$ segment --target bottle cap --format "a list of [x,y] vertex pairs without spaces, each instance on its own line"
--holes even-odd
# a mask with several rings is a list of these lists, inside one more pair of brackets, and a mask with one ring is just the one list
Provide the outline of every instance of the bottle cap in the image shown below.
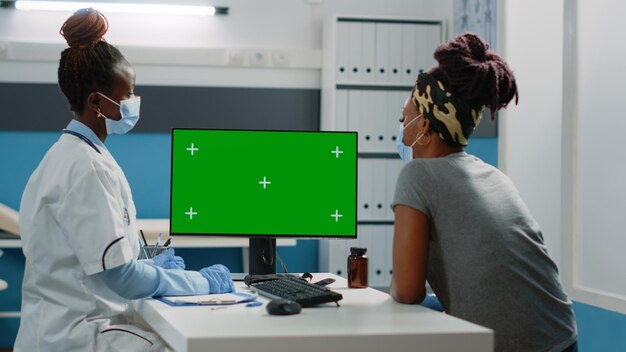
[[351,247],[350,250],[351,255],[355,255],[359,256],[363,255],[367,252],[367,248],[357,247]]

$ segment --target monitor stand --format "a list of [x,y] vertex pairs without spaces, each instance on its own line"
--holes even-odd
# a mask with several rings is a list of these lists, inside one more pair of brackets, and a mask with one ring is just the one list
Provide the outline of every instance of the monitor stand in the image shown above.
[[276,238],[249,238],[249,275],[276,274]]

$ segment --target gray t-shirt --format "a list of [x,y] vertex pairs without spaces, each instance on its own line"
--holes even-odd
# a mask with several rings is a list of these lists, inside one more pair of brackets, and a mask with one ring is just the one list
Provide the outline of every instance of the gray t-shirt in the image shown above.
[[576,340],[577,336],[575,321],[571,303],[561,286],[556,265],[549,257],[540,229],[510,179],[496,168],[465,152],[461,152],[438,158],[416,159],[405,165],[398,178],[393,205],[402,204],[420,211],[430,219],[431,227],[427,279],[448,314],[493,329],[495,333],[495,351],[562,351]]

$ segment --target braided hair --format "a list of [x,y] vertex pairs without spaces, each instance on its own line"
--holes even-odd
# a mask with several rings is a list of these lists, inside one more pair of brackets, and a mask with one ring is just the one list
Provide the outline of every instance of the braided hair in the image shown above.
[[58,81],[61,89],[70,104],[70,109],[78,113],[83,113],[87,96],[95,90],[110,93],[113,89],[117,80],[114,69],[119,63],[128,63],[119,50],[106,42],[103,38],[108,29],[108,22],[104,15],[92,8],[85,8],[77,11],[61,26],[60,33],[65,39],[69,47],[62,52],[58,70]]
[[471,33],[465,33],[446,43],[439,45],[435,51],[434,56],[439,65],[431,69],[429,73],[436,79],[440,81],[454,94],[465,99],[471,104],[483,105],[490,110],[492,121],[495,117],[495,112],[504,107],[515,97],[515,103],[518,103],[518,93],[515,78],[512,71],[504,60],[496,53],[488,49],[489,45],[476,35]]

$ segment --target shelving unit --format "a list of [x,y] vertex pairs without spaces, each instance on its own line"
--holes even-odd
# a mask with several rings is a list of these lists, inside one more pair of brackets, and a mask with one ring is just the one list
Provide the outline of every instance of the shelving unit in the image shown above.
[[357,199],[358,237],[357,241],[335,240],[323,240],[319,242],[319,270],[346,277],[347,258],[350,246],[362,246],[368,248],[370,286],[381,287],[389,285],[391,277],[391,260],[393,229],[393,213],[390,207],[394,193],[396,180],[402,166],[395,147],[403,103],[413,87],[418,73],[435,65],[432,55],[437,45],[447,37],[446,22],[440,19],[430,19],[333,15],[326,19],[323,28],[322,67],[321,130],[357,131],[359,135],[358,146],[358,190]]

